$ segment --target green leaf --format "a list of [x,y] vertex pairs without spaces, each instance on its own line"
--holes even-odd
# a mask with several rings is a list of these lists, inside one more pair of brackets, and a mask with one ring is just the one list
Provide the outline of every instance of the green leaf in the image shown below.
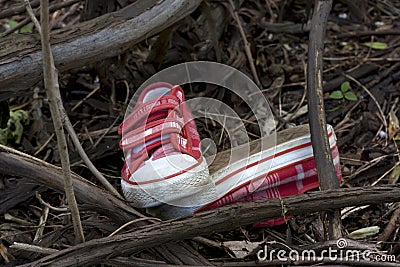
[[343,93],[347,92],[350,88],[350,84],[347,80],[345,83],[344,81],[341,85],[341,90]]
[[24,129],[24,126],[28,125],[29,121],[29,116],[27,112],[23,110],[18,110],[14,111],[10,111],[10,118],[8,123],[11,135],[12,135],[14,140],[15,140],[15,143],[19,144],[22,138],[23,133]]
[[383,50],[388,48],[387,44],[386,43],[378,42],[367,42],[363,44],[373,49],[379,50]]
[[354,92],[350,91],[346,92],[344,96],[345,98],[346,99],[350,101],[357,101],[358,99]]
[[9,114],[9,119],[7,123],[7,127],[3,129],[0,129],[0,144],[7,145],[12,139],[15,143],[19,144],[21,141],[23,134],[24,130],[24,126],[27,126],[29,123],[29,115],[26,111],[22,110],[18,110],[14,111],[10,111]]
[[15,27],[18,23],[18,22],[13,20],[9,20],[7,23],[10,28],[11,28]]
[[19,32],[22,33],[27,33],[32,31],[33,27],[33,23],[30,23],[21,28]]
[[333,91],[330,96],[332,99],[343,99],[344,96],[343,95],[342,91],[338,90],[337,91]]

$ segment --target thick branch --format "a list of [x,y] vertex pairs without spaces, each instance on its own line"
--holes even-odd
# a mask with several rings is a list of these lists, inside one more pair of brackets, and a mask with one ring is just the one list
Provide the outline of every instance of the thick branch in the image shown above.
[[[52,50],[57,69],[63,71],[88,64],[120,54],[139,42],[160,32],[188,15],[200,4],[201,0],[148,0],[144,1],[137,1],[123,9],[73,26],[52,32],[51,39]],[[40,40],[38,34],[12,35],[0,39],[0,83],[0,100],[10,97],[30,88],[42,78],[41,70],[42,66],[42,54],[40,50]]]
[[173,241],[187,239],[220,231],[228,231],[238,227],[259,221],[275,218],[282,216],[282,205],[284,205],[287,211],[284,215],[298,215],[341,208],[351,205],[366,205],[387,202],[395,202],[400,200],[400,185],[395,185],[388,186],[361,188],[351,188],[314,192],[261,202],[239,203],[200,213],[187,218],[159,223],[143,227],[133,232],[94,240],[68,248],[24,266],[61,266],[86,265],[98,263],[102,259],[115,257],[121,255],[128,255],[150,247]]
[[[20,14],[21,13],[25,12],[25,3],[18,3],[5,9],[1,11],[0,12],[0,19],[6,18],[11,16]],[[34,1],[30,1],[30,3],[31,7],[35,7],[39,6],[40,2],[40,0],[32,0]]]
[[[60,168],[48,163],[8,147],[0,145],[0,174],[8,176],[14,176],[24,178],[32,183],[36,183],[63,193],[63,178]],[[104,190],[100,188],[76,174],[72,173],[74,191],[77,199],[80,203],[80,208],[90,209],[113,219],[116,223],[123,224],[134,219],[146,217],[133,208]],[[171,245],[154,248],[162,254],[166,247],[179,259],[179,263],[190,264],[206,264],[205,260],[196,255],[190,253],[181,245],[175,244],[172,248]],[[139,226],[151,223],[150,221],[139,221],[134,225]],[[165,256],[165,260],[175,263],[174,261]]]
[[316,165],[320,180],[320,186],[322,190],[337,188],[339,187],[338,180],[333,165],[329,142],[328,139],[323,98],[323,42],[325,34],[325,28],[332,1],[317,1],[313,16],[309,43],[307,75],[307,87],[311,138],[315,157]]
[[[309,38],[307,72],[307,91],[309,111],[310,128],[312,144],[319,181],[321,190],[335,189],[339,187],[338,179],[334,169],[327,131],[326,120],[323,98],[323,53],[325,32],[327,21],[332,4],[332,0],[316,0]],[[341,237],[341,229],[340,214],[337,210],[331,213],[327,213],[327,226],[328,238],[335,239]]]
[[[63,181],[61,169],[53,165],[10,148],[0,145],[0,174],[2,175],[19,177],[29,179],[31,183],[35,183],[46,186],[60,192],[63,192]],[[142,217],[142,215],[126,204],[112,195],[76,174],[72,173],[73,184],[75,194],[79,202],[83,204],[83,207],[89,208],[114,219],[118,223],[122,224],[137,218]]]

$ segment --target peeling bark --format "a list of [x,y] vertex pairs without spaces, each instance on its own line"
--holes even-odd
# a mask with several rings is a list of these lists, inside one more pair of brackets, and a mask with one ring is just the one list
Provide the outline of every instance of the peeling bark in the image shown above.
[[[201,0],[146,0],[139,1],[120,10],[70,27],[54,31],[51,35],[51,44],[56,66],[59,71],[64,71],[89,64],[107,58],[119,55],[134,45],[160,32],[188,15],[200,4]],[[42,57],[39,34],[14,34],[0,40],[0,100],[25,93],[34,85],[42,79]]]

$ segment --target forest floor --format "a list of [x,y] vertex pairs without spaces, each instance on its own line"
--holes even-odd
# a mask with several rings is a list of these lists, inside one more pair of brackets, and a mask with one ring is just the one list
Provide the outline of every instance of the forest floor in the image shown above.
[[[192,14],[159,35],[151,37],[130,49],[123,55],[103,61],[98,64],[75,69],[60,74],[60,88],[64,105],[84,148],[92,161],[116,188],[120,191],[120,171],[123,164],[123,154],[118,145],[120,138],[117,132],[130,99],[143,82],[159,71],[179,63],[193,61],[213,61],[229,65],[241,71],[254,80],[259,79],[261,88],[280,118],[276,120],[278,130],[308,123],[305,81],[309,29],[307,1],[250,0],[242,1],[237,11],[248,41],[256,71],[252,71],[243,38],[228,1],[206,1]],[[343,179],[342,187],[359,187],[371,185],[397,184],[400,173],[399,132],[400,104],[400,0],[359,1],[342,1],[334,2],[327,26],[324,55],[324,96],[327,120],[335,129],[340,156]],[[0,107],[0,116],[7,119],[8,107],[13,125],[5,130],[0,130],[0,142],[53,164],[59,165],[57,145],[43,83],[39,83],[30,96],[13,97]],[[43,218],[43,204],[33,191],[29,198],[7,210],[0,219],[0,265],[26,262],[42,256],[8,248],[13,242],[32,243],[39,229],[47,236],[64,229],[48,246],[57,250],[73,245],[73,229],[63,227],[70,223],[63,211],[51,210],[47,217],[46,228],[37,228]],[[254,228],[250,225],[233,231],[214,234],[204,238],[224,244],[220,249],[201,243],[192,242],[193,248],[210,261],[227,261],[244,256],[227,252],[231,250],[252,250],[250,246],[266,240],[296,245],[304,245],[323,240],[322,223],[318,213],[293,217],[286,225],[263,229]],[[379,230],[363,237],[363,241],[376,243],[398,206],[384,203],[350,210],[341,216],[345,235],[362,228],[377,226]],[[228,104],[243,118],[251,140],[260,137],[260,130],[251,123],[255,119],[248,107],[237,95],[210,84],[194,84],[187,93],[188,99],[200,96],[216,99]],[[51,13],[51,24],[53,28],[67,27],[81,21],[85,3],[76,1],[76,3]],[[229,147],[229,140],[221,127],[201,118],[197,123],[201,138],[212,138],[217,144],[218,152]],[[96,180],[85,166],[70,141],[71,170],[96,184]],[[400,255],[400,228],[398,223],[396,229],[380,247],[389,255]],[[41,199],[55,207],[65,207],[65,196],[61,193],[48,189],[40,192]],[[15,15],[0,18],[0,35],[27,17],[25,11]],[[109,235],[113,230],[98,229],[94,226],[84,226],[87,240]],[[0,177],[0,192],[12,193],[16,184],[14,177]],[[29,24],[11,34],[30,34],[37,31]],[[21,1],[0,1],[0,12]],[[131,1],[109,1],[111,9],[119,8]],[[82,214],[82,221],[93,220],[93,214],[86,212]],[[4,200],[6,194],[0,193],[0,205]]]

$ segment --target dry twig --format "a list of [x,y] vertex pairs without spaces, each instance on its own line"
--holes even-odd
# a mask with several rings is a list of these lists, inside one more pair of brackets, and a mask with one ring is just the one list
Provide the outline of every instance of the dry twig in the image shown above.
[[[16,31],[17,31],[29,23],[30,19],[31,18],[27,17],[21,21],[16,25],[15,26],[8,29],[2,33],[0,35],[1,39],[2,38]],[[54,4],[50,6],[49,10],[51,11],[49,12],[53,12],[60,9],[74,4],[80,1],[81,0],[72,0],[68,1]],[[30,1],[24,1],[25,7],[26,8],[30,17],[32,17],[32,12],[35,16],[39,15],[39,8],[38,8],[34,10],[32,8],[32,3],[28,7],[27,4]],[[39,25],[35,25],[37,28],[39,33],[41,32],[37,26]],[[29,11],[27,8],[31,9]]]
[[384,230],[380,235],[378,238],[378,241],[381,241],[386,242],[389,238],[390,236],[393,232],[398,227],[400,220],[400,203],[397,203],[395,207],[395,211],[394,211],[392,216],[389,222]]
[[344,73],[343,75],[355,83],[363,89],[371,98],[377,107],[379,112],[380,118],[385,128],[385,131],[388,132],[388,128],[384,113],[379,103],[375,97],[368,88],[361,83],[355,78],[348,74]]
[[[103,186],[113,194],[118,197],[124,199],[118,192],[108,181],[94,165],[89,158],[83,148],[75,132],[67,114],[61,102],[59,108],[61,112],[61,117],[63,118],[63,122],[64,126],[67,130],[70,135],[76,149],[78,153],[88,168],[92,173],[100,182]],[[35,15],[30,5],[28,0],[25,0],[26,8],[28,13],[31,18],[35,18]],[[42,32],[41,27],[37,19],[32,19],[34,24],[42,36]],[[92,93],[96,92],[98,90],[93,90]]]
[[63,106],[59,107],[62,115],[64,119],[64,125],[67,130],[76,149],[78,153],[86,165],[95,177],[100,181],[102,185],[114,195],[120,198],[120,199],[124,199],[118,192],[108,181],[102,174],[94,165],[87,155],[83,148],[75,131]]
[[19,249],[32,252],[44,254],[52,254],[59,251],[60,250],[55,249],[42,247],[34,245],[22,243],[16,242],[14,242],[10,247],[15,249]]
[[[80,218],[79,211],[74,192],[72,179],[66,138],[63,129],[62,116],[60,108],[62,104],[61,98],[59,90],[58,77],[55,67],[50,44],[49,13],[48,4],[48,0],[41,0],[40,7],[41,22],[40,26],[43,60],[43,65],[44,81],[48,96],[51,114],[57,138],[58,148],[60,156],[64,181],[64,186],[65,192],[71,212],[72,219],[75,233],[76,242],[80,243],[84,241],[84,237],[83,230]],[[35,25],[40,25],[33,13],[28,11]],[[28,7],[27,11],[32,9]],[[29,1],[26,5],[29,6]]]
[[242,23],[238,13],[234,4],[232,0],[229,0],[229,5],[230,3],[232,15],[235,20],[237,24],[245,46],[246,57],[247,56],[252,74],[257,86],[261,87],[261,83],[258,76],[257,71],[254,64],[254,60],[251,51],[250,43],[247,39],[246,34],[242,26]]

